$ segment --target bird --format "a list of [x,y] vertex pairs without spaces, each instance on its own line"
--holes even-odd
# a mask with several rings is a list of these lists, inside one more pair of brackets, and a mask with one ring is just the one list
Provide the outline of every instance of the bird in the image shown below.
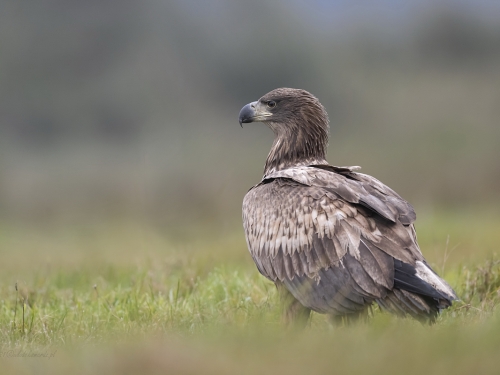
[[251,188],[244,197],[242,208],[243,226],[249,251],[260,273],[276,285],[283,308],[283,318],[288,325],[305,325],[310,319],[311,311],[329,315],[333,323],[348,324],[369,316],[370,306],[375,303],[383,310],[401,317],[410,317],[423,322],[434,323],[441,310],[448,308],[458,298],[451,286],[434,271],[425,259],[418,245],[414,223],[416,219],[414,208],[392,189],[373,177],[359,172],[360,167],[341,167],[330,165],[326,160],[329,132],[329,119],[326,110],[315,96],[303,89],[277,88],[243,107],[238,115],[240,125],[261,121],[274,132],[275,137],[265,163],[264,174],[260,182]]

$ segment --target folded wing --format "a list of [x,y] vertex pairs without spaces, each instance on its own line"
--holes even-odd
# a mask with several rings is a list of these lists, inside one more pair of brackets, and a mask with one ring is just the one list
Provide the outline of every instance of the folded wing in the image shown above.
[[377,301],[383,307],[398,314],[430,317],[434,316],[438,308],[446,307],[456,297],[452,289],[428,267],[417,244],[413,224],[416,217],[413,208],[397,194],[374,178],[347,169],[328,166],[290,168],[264,177],[263,181],[247,193],[243,205],[243,219],[249,250],[260,272],[274,282],[281,283],[305,306],[318,312],[338,315],[353,314],[362,310],[373,301]]

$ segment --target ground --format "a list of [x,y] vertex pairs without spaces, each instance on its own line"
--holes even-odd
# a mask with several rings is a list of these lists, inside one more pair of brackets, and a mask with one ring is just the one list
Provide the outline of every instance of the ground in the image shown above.
[[417,222],[420,246],[431,264],[455,288],[461,300],[441,315],[434,326],[426,326],[408,319],[393,318],[374,307],[370,321],[344,327],[333,327],[323,315],[314,314],[309,328],[298,331],[285,329],[281,323],[275,287],[258,273],[246,249],[243,231],[238,223],[215,223],[165,229],[160,226],[121,220],[109,220],[89,225],[36,225],[3,223],[0,233],[0,335],[1,339],[0,364],[3,373],[145,374],[166,373],[242,374],[365,373],[444,374],[497,373],[500,342],[500,259],[496,253],[500,240],[500,216],[489,210],[455,212],[424,212]]

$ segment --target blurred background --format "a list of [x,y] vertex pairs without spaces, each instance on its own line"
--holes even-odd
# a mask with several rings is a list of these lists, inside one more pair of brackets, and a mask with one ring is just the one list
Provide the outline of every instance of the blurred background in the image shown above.
[[495,1],[300,1],[243,1],[103,0],[47,0],[32,2],[1,0],[0,5],[0,221],[39,226],[78,225],[83,222],[100,223],[115,219],[136,221],[167,230],[208,222],[218,228],[239,228],[243,195],[260,179],[273,134],[262,124],[250,124],[241,129],[236,120],[241,107],[277,87],[300,87],[314,93],[326,107],[332,123],[328,160],[334,165],[358,165],[399,192],[420,211],[486,209],[495,211],[500,201],[500,3]]
[[[500,273],[498,256],[500,229],[500,1],[496,0],[274,0],[235,1],[149,0],[0,0],[0,354],[1,368],[14,373],[182,373],[327,373],[335,363],[341,373],[390,373],[404,367],[408,373],[483,373],[498,373]],[[241,203],[248,189],[259,181],[274,134],[261,122],[239,127],[238,116],[241,107],[277,87],[304,88],[317,96],[329,112],[331,127],[328,160],[333,165],[358,165],[408,199],[417,210],[419,242],[428,262],[456,289],[461,299],[434,330],[402,323],[380,314],[368,325],[332,331],[325,318],[314,313],[311,334],[273,338],[280,328],[275,287],[258,273],[246,249],[241,220]],[[55,344],[59,350],[55,359],[5,359],[5,348]],[[71,344],[117,343],[125,335],[138,335],[132,346],[71,354]],[[211,340],[224,332],[235,331],[236,337]],[[191,336],[204,333],[209,339],[193,343]],[[163,333],[168,341],[154,341]],[[496,306],[496,319],[489,319]]]

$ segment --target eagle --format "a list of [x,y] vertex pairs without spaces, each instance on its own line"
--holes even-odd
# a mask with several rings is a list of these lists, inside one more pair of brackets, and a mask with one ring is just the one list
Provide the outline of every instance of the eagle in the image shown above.
[[453,289],[427,263],[418,245],[414,223],[417,217],[412,206],[393,190],[373,177],[357,172],[360,167],[339,167],[330,165],[326,159],[329,125],[328,113],[316,97],[303,89],[277,88],[243,107],[239,114],[239,123],[263,122],[274,132],[275,137],[266,161],[262,180],[248,191],[243,200],[243,224],[249,251],[260,273],[276,284],[283,306],[285,322],[306,324],[312,311],[329,315],[334,323],[345,324],[367,316],[371,305],[376,302],[380,308],[396,315],[433,323],[442,309],[448,308],[457,297]]

